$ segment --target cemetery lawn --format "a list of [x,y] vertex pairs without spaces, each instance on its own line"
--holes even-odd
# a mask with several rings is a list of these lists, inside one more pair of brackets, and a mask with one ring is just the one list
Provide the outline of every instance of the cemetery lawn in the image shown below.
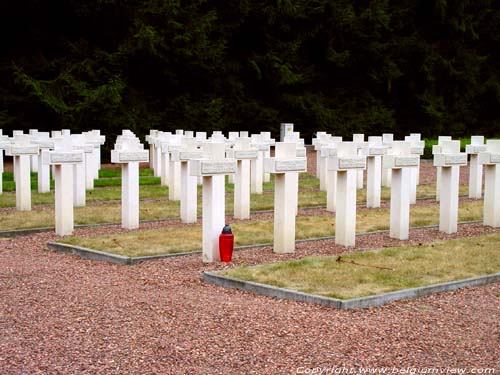
[[[99,171],[99,178],[94,181],[95,189],[86,192],[87,203],[97,202],[119,201],[121,197],[121,171],[117,169],[107,169]],[[319,191],[319,180],[311,174],[302,174],[299,179],[299,203],[301,207],[326,206],[326,192]],[[168,199],[168,188],[160,185],[160,178],[152,176],[152,169],[140,169],[140,182],[139,196],[141,200],[148,199]],[[274,176],[271,176],[271,181],[263,184],[263,191],[268,194],[258,195],[252,195],[252,210],[268,210],[273,208],[274,202],[273,192],[274,188]],[[0,208],[15,207],[16,203],[15,192],[15,185],[11,172],[4,172],[4,192],[0,197]],[[37,193],[37,186],[36,173],[31,173],[32,183],[32,206],[54,204],[54,181],[51,181],[51,193]],[[430,185],[418,185],[417,198],[424,199],[435,197],[435,184]],[[234,192],[234,185],[227,183],[226,188],[226,205],[231,208]],[[357,197],[358,203],[366,202],[366,189],[358,190]],[[387,201],[390,197],[390,189],[383,187],[381,193],[381,199]],[[466,195],[468,191],[467,185],[460,185],[460,195]],[[199,187],[199,195],[201,192],[201,187]]]
[[[221,272],[225,276],[251,281],[322,296],[344,299],[359,297],[463,279],[500,272],[500,233],[486,236],[465,238],[436,242],[420,246],[408,246],[387,248],[341,255],[340,263],[337,257],[309,257],[298,260],[282,262],[249,267],[241,267]],[[376,268],[383,267],[390,269]]]
[[[95,189],[87,192],[87,207],[75,207],[75,224],[88,224],[119,223],[121,219],[121,187],[112,188],[108,187]],[[50,193],[40,194],[32,191],[33,211],[10,211],[3,213],[0,223],[0,230],[7,230],[37,228],[54,226],[54,206],[47,207],[35,206],[40,204],[53,205],[54,191]],[[179,201],[168,201],[168,188],[158,185],[141,186],[140,193],[140,220],[179,219]],[[299,208],[305,208],[325,206],[326,198],[326,193],[317,190],[299,192]],[[265,194],[251,194],[251,211],[273,210],[274,206],[274,193]],[[0,198],[0,208],[15,207],[15,193],[4,193]],[[431,198],[435,196],[433,185],[420,185],[418,193],[419,198]],[[226,192],[226,214],[233,214],[233,194]],[[358,203],[364,203],[366,199],[366,190],[358,190]],[[382,191],[382,201],[388,201],[390,193],[385,187]],[[198,196],[198,215],[201,215],[201,187],[199,187]],[[468,189],[464,186],[460,186],[461,193]]]
[[[139,256],[156,255],[201,250],[202,238],[202,228],[200,224],[178,225],[158,229],[129,231],[114,234],[98,235],[90,237],[81,237],[73,236],[63,238],[57,241],[65,243],[132,257]],[[273,220],[264,220],[241,221],[230,223],[235,237],[235,245],[239,246],[272,243],[273,239]],[[335,229],[335,218],[333,214],[327,214],[323,213],[309,216],[298,216],[296,222],[296,240],[333,236]],[[380,209],[360,210],[357,215],[357,233],[389,229],[389,208]],[[436,224],[439,222],[439,205],[433,205],[412,206],[410,221],[412,227]],[[459,209],[459,221],[465,221],[478,220],[482,218],[482,201],[477,201],[461,202]]]

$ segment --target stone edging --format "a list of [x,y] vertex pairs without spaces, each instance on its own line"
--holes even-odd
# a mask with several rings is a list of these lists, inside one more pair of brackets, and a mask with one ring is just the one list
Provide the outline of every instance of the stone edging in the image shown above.
[[481,286],[500,281],[500,273],[476,277],[431,285],[362,297],[353,298],[345,300],[315,295],[259,283],[228,277],[212,272],[202,272],[202,278],[205,282],[216,285],[226,287],[247,291],[271,297],[302,302],[316,303],[333,307],[344,310],[377,306],[394,301],[415,298],[437,293],[451,291],[466,287],[472,287]]

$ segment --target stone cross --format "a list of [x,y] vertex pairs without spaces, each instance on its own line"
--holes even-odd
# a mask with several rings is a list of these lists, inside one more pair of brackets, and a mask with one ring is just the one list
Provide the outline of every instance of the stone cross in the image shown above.
[[[383,166],[382,173],[382,186],[386,187],[390,187],[391,185],[391,169],[385,169]],[[384,146],[388,148],[389,151],[392,146],[392,144],[394,140],[394,135],[390,133],[385,133],[383,134],[382,135],[382,142]],[[384,159],[384,157],[381,158]]]
[[[438,136],[438,144],[432,146],[432,154],[435,155],[433,154],[441,153],[442,148],[441,147],[443,142],[446,141],[451,141],[453,137],[449,136]],[[441,171],[441,167],[437,167],[436,170],[436,201],[439,202],[440,198],[440,193]]]
[[234,217],[242,220],[250,218],[250,166],[251,160],[257,159],[258,155],[258,151],[256,148],[252,148],[250,138],[239,138],[236,142],[231,157],[237,161],[237,169],[235,177],[234,196]]
[[208,143],[203,147],[209,156],[209,160],[192,160],[190,164],[190,174],[193,176],[202,177],[202,218],[203,244],[202,249],[204,262],[212,262],[220,260],[219,246],[219,236],[225,224],[225,175],[235,173],[236,171],[236,161],[232,159],[225,159],[225,143]]
[[484,225],[495,227],[500,227],[500,140],[488,140],[486,144],[486,151],[479,154],[479,163],[484,167],[485,177],[484,208],[483,221]]
[[171,132],[158,132],[155,140],[153,144],[159,144],[159,147],[155,147],[157,157],[159,161],[160,177],[160,186],[169,186],[170,161],[170,154],[168,151],[168,144],[171,140],[172,136]]
[[409,238],[410,208],[410,185],[411,175],[410,170],[418,167],[420,161],[420,157],[411,153],[411,142],[401,141],[394,141],[388,154],[384,156],[383,161],[385,170],[391,170],[391,189],[390,212],[390,237],[405,241]]
[[[271,132],[262,132],[260,133],[261,137],[261,141],[270,145],[269,149],[264,151],[264,157],[267,158],[271,156],[271,150],[270,148],[275,146],[275,141],[271,136]],[[263,182],[266,183],[266,182],[270,182],[270,174],[268,173],[264,173],[263,176]]]
[[327,158],[329,155],[328,153],[324,154],[321,152],[323,148],[328,147],[333,137],[329,135],[324,135],[319,138],[315,139],[315,143],[314,148],[316,150],[317,160],[316,170],[320,183],[320,191],[327,191],[329,182],[327,176]]
[[440,206],[440,215],[439,230],[448,234],[457,232],[458,220],[459,181],[460,166],[467,166],[467,153],[460,153],[460,141],[442,141],[440,152],[434,154],[434,166],[441,168]]
[[[425,146],[425,142],[421,140],[421,135],[417,133],[411,133],[410,136],[406,136],[405,139],[406,141],[411,142],[411,153],[415,155],[419,155],[419,156],[423,155]],[[410,169],[410,203],[415,205],[417,196],[417,185],[419,185],[419,167]]]
[[180,195],[180,215],[182,223],[197,223],[197,176],[192,176],[189,172],[189,168],[192,160],[199,159],[206,159],[206,155],[202,151],[198,149],[196,139],[192,138],[184,138],[182,141],[182,148],[177,150],[172,151],[171,161],[180,163],[180,184],[181,188]]
[[331,137],[328,145],[321,148],[321,158],[326,159],[326,177],[327,183],[326,185],[327,189],[326,196],[327,206],[326,210],[330,212],[335,212],[336,208],[336,195],[337,175],[337,171],[329,168],[330,160],[333,157],[337,156],[337,145],[342,142],[342,137]]
[[31,155],[38,155],[39,149],[37,145],[30,142],[32,138],[28,135],[18,134],[12,138],[12,144],[6,147],[6,154],[13,157],[14,170],[16,190],[16,209],[20,211],[31,211],[31,187],[30,164],[30,159]]
[[114,150],[111,151],[111,162],[121,164],[122,180],[122,190],[121,194],[122,200],[122,228],[129,229],[135,229],[139,227],[139,162],[149,162],[150,151],[146,150],[137,137],[129,130],[123,130],[122,135],[118,136],[116,141]]
[[73,176],[74,176],[74,207],[84,207],[86,204],[86,182],[87,164],[90,155],[94,152],[94,148],[92,144],[87,144],[85,136],[82,134],[72,135],[73,146],[73,150],[82,151],[84,154],[84,162],[75,164]]
[[156,137],[158,130],[152,129],[150,129],[150,131],[149,135],[146,135],[145,140],[149,145],[149,167],[150,169],[154,169],[155,151],[155,149],[153,141],[154,137]]
[[74,164],[83,163],[84,159],[84,155],[82,151],[77,151],[73,150],[72,138],[68,131],[62,131],[62,137],[55,140],[54,149],[43,154],[43,163],[47,165],[55,165],[55,171],[54,175],[55,183],[55,228],[56,234],[60,236],[71,235],[74,229],[74,206],[73,208],[74,180],[73,176],[74,170]]
[[38,185],[38,193],[46,193],[50,192],[50,166],[45,164],[42,162],[43,154],[54,148],[54,140],[50,138],[50,132],[37,132],[36,136],[33,137],[33,142],[39,146],[40,150],[40,155],[38,158],[38,167],[37,169],[38,173],[37,177]]
[[286,137],[291,133],[293,133],[294,129],[294,124],[292,123],[281,123],[280,126],[280,141],[283,142],[284,142]]
[[322,143],[322,139],[325,137],[329,137],[328,136],[327,132],[318,132],[315,134],[315,138],[312,139],[312,146],[313,144],[315,151],[316,149],[316,173],[315,171],[316,178],[320,178],[320,164],[321,152],[319,152],[316,146],[320,143]]
[[[364,153],[363,149],[367,146],[364,140],[365,137],[364,134],[353,134],[353,143],[357,144],[358,151],[358,155],[363,155]],[[364,169],[358,169],[356,172],[357,176],[356,185],[357,185],[357,189],[363,189],[364,183]]]
[[182,150],[183,146],[183,142],[184,136],[177,134],[171,136],[169,142],[165,143],[162,143],[162,153],[168,152],[170,155],[169,163],[168,180],[169,196],[169,200],[174,201],[179,201],[181,197],[181,165],[180,161],[172,159],[172,153]]
[[382,165],[382,157],[386,152],[387,148],[383,144],[382,137],[368,136],[367,160],[367,208],[379,208],[381,203],[381,187]]
[[100,153],[100,148],[105,142],[105,136],[100,135],[100,130],[93,130],[91,131],[82,133],[85,138],[85,143],[93,146],[93,151],[90,156],[87,160],[89,162],[86,171],[87,189],[90,190],[94,188],[94,179],[98,179],[99,177],[100,162],[101,158]]
[[307,159],[302,157],[298,158],[296,155],[296,143],[279,142],[275,144],[275,158],[266,158],[264,161],[264,168],[265,172],[275,174],[274,218],[274,238],[273,251],[279,253],[291,253],[295,252],[295,234],[296,212],[298,197],[298,173],[307,172]]
[[4,162],[3,155],[4,149],[6,149],[10,143],[8,136],[4,136],[3,133],[2,129],[0,129],[0,196],[3,192],[3,178]]
[[[18,167],[17,169],[16,167],[16,159],[17,158],[13,157],[13,172],[14,182],[18,181],[17,180]],[[12,136],[11,141],[13,142],[16,137],[25,135],[24,134],[24,132],[19,130],[13,130],[12,132]],[[5,150],[6,154],[7,156],[8,154],[8,149]]]
[[251,193],[258,194],[263,194],[263,177],[264,173],[263,166],[263,162],[265,153],[269,150],[270,144],[264,140],[262,138],[260,134],[252,134],[251,139],[251,145],[258,150],[258,155],[256,159],[251,159]]
[[[39,156],[38,154],[36,155],[31,155],[30,161],[31,169],[32,172],[38,172],[38,160]],[[29,130],[29,134],[31,137],[31,143],[35,144],[37,142],[35,142],[38,132],[38,130],[36,129],[31,129]]]
[[337,149],[337,156],[332,157],[328,168],[337,172],[336,205],[335,236],[335,243],[344,246],[355,246],[356,226],[356,211],[357,179],[358,171],[366,169],[366,157],[358,154],[359,146],[359,142],[343,142],[338,144]]
[[222,132],[223,131],[213,131],[212,135],[210,138],[210,142],[221,143],[225,143],[226,141],[226,139]]
[[469,198],[476,199],[481,199],[482,195],[483,177],[483,168],[478,159],[478,154],[486,151],[486,147],[484,144],[484,136],[471,136],[471,144],[466,145],[466,152],[470,157],[469,184]]

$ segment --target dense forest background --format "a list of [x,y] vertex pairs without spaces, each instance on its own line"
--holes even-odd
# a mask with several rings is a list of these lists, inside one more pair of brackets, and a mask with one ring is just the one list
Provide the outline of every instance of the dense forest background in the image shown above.
[[127,127],[142,136],[152,128],[162,129],[271,131],[277,135],[280,122],[291,122],[307,137],[317,130],[347,136],[357,131],[372,134],[391,132],[400,135],[419,131],[427,138],[441,134],[457,136],[480,134],[491,136],[500,134],[500,1],[490,0],[198,0],[2,0],[0,6],[0,128],[10,135],[10,130],[35,128],[49,130],[69,127],[75,132],[96,128],[110,136]]

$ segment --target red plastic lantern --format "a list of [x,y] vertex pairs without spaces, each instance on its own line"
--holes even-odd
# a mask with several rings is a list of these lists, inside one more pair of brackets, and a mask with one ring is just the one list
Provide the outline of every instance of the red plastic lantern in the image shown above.
[[232,234],[231,227],[226,224],[223,229],[219,237],[219,246],[220,258],[222,262],[231,262],[234,245],[234,235]]

